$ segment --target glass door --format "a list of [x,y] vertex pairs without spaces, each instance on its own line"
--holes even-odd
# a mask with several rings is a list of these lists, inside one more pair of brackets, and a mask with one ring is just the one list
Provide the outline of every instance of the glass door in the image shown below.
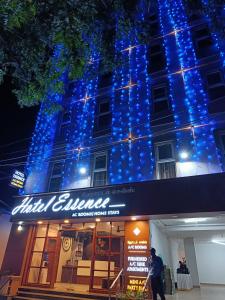
[[98,291],[102,290],[103,291],[108,289],[112,283],[123,266],[123,260],[124,238],[124,222],[100,222],[96,224],[94,239],[93,248],[93,253],[91,271],[91,275],[90,290]]
[[59,231],[59,226],[55,224],[50,224],[48,225],[39,225],[37,226],[33,243],[33,248],[31,252],[29,265],[27,275],[26,283],[30,285],[43,285],[51,287],[54,283],[56,274],[57,266],[57,262],[58,250],[60,246]]

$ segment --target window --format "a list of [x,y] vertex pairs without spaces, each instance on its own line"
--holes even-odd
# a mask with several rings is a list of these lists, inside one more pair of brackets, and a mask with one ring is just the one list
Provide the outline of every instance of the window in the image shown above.
[[149,32],[150,36],[153,37],[159,34],[159,29],[160,29],[159,25],[158,16],[157,14],[151,14],[148,19],[149,27],[150,25]]
[[110,72],[108,73],[107,73],[101,76],[99,80],[99,88],[103,88],[106,87],[111,86],[112,82],[112,73]]
[[93,185],[94,187],[98,186],[102,186],[106,185],[107,179],[107,157],[106,153],[99,153],[94,156],[93,175],[92,174],[93,180]]
[[210,32],[208,27],[202,27],[194,32],[195,39],[197,48],[197,56],[200,58],[202,58],[213,54],[213,47],[212,49],[213,44]]
[[225,168],[225,133],[224,128],[221,132],[220,130],[217,137],[218,139],[218,144],[221,154],[221,159],[223,163],[223,171]]
[[172,178],[176,177],[176,164],[174,156],[174,151],[172,142],[167,142],[165,143],[161,143],[157,145],[156,146],[156,151],[157,171],[157,178],[159,179],[163,179]]
[[166,86],[164,85],[160,85],[162,86],[157,86],[153,87],[152,93],[153,101],[153,109],[155,113],[161,112],[169,109],[168,94],[168,90]]
[[221,145],[222,143],[222,148],[221,149],[225,160],[225,133],[223,133],[220,135]]
[[166,63],[163,46],[160,44],[154,44],[149,47],[149,62],[148,69],[149,73],[152,73],[163,70],[165,67],[165,63]]
[[216,72],[209,73],[207,76],[207,80],[209,95],[211,100],[214,100],[220,98],[225,97],[225,84],[222,73],[219,71],[214,71]]
[[65,111],[62,117],[61,125],[60,130],[60,135],[61,137],[65,137],[70,124],[71,119],[70,118],[70,113],[67,111]]
[[111,127],[111,121],[110,102],[110,98],[105,98],[107,99],[101,99],[98,104],[96,113],[95,122],[94,135],[96,136],[100,136],[108,133]]
[[51,177],[50,179],[49,188],[49,192],[55,192],[60,190],[61,184],[61,175],[63,170],[64,164],[64,163],[62,160],[61,162],[57,162],[53,164]]

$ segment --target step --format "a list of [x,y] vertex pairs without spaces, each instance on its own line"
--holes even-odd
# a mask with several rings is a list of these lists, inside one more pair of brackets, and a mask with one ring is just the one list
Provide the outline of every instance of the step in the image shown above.
[[77,296],[77,295],[66,296],[62,294],[60,296],[53,293],[51,294],[40,293],[26,292],[18,292],[18,295],[15,297],[20,297],[28,299],[43,300],[65,300],[72,300],[70,299],[83,300],[92,299],[94,298],[82,297],[81,295]]
[[15,296],[11,299],[14,300],[40,300],[38,299],[28,297],[30,298],[28,298],[19,296]]
[[[109,296],[108,294],[102,294],[79,292],[57,291],[59,290],[41,288],[25,287],[20,287],[19,289],[16,297],[19,297],[42,300],[63,300],[76,299],[81,300],[79,299],[86,300],[95,300],[93,299],[100,300],[108,300]],[[115,295],[110,298],[115,299]]]
[[70,297],[62,295],[60,296],[53,294],[49,295],[51,294],[37,293],[33,293],[25,292],[21,293],[19,292],[17,297],[28,299],[43,300],[65,300],[72,300],[70,299],[79,300],[83,300],[94,299],[92,298],[84,298],[81,296],[70,296]]
[[[27,297],[29,296],[24,297],[26,296],[15,296],[14,295],[13,300],[40,300],[40,298],[34,298],[33,296]],[[69,299],[78,300],[86,300],[89,298],[83,298],[73,297]],[[67,299],[65,298],[60,298],[63,299]],[[53,298],[51,299],[55,299],[57,298]]]

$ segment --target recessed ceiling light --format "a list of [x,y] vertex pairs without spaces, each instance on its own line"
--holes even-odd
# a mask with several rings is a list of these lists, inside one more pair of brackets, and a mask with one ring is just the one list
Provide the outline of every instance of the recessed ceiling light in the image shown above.
[[136,221],[137,219],[138,218],[134,216],[132,217],[131,218],[132,221]]
[[224,245],[225,247],[225,240],[214,240],[216,239],[212,240],[212,243],[215,243],[220,245]]
[[43,221],[39,221],[36,223],[40,224],[43,224]]
[[203,222],[207,220],[207,218],[187,218],[189,219],[185,219],[184,222],[187,223],[194,223]]
[[100,222],[102,220],[100,218],[96,218],[96,222]]
[[68,224],[70,221],[66,219],[65,221],[64,219],[64,223]]

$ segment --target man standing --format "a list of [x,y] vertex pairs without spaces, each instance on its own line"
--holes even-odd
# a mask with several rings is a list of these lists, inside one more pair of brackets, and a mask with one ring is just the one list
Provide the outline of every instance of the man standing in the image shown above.
[[151,282],[151,287],[153,296],[153,300],[157,300],[157,294],[159,294],[161,299],[162,300],[166,300],[164,293],[163,283],[162,278],[162,273],[164,269],[162,259],[158,256],[156,256],[156,250],[153,248],[152,247],[150,251],[151,255],[149,262],[149,267]]

